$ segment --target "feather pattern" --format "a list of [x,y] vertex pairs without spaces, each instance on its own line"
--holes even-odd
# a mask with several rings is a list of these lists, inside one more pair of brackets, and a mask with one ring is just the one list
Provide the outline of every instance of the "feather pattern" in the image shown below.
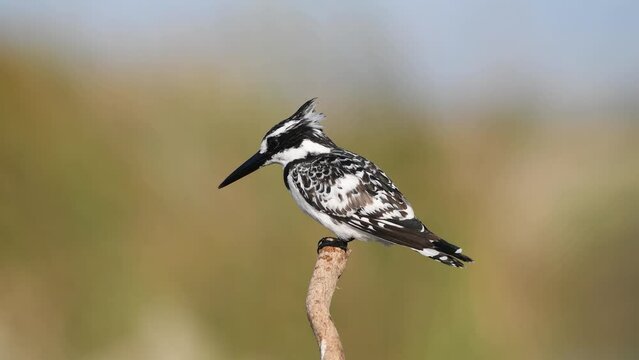
[[336,233],[338,237],[348,240],[355,238],[380,241],[387,244],[399,244],[410,248],[424,255],[451,266],[463,267],[463,261],[473,261],[468,257],[461,254],[461,249],[447,242],[429,230],[419,219],[415,218],[413,209],[404,196],[384,172],[367,159],[343,149],[335,148],[330,152],[292,162],[285,167],[285,182],[299,206],[312,217]]
[[273,126],[263,137],[258,152],[233,171],[218,187],[223,188],[263,166],[275,163],[284,166],[284,179],[287,187],[299,207],[314,219],[332,231],[341,239],[347,241],[355,239],[380,241],[385,244],[399,244],[450,266],[463,267],[463,262],[473,261],[461,253],[461,249],[431,232],[415,215],[412,207],[388,176],[373,163],[358,155],[340,148],[324,133],[321,122],[325,115],[315,111],[316,98],[305,103],[292,115]]

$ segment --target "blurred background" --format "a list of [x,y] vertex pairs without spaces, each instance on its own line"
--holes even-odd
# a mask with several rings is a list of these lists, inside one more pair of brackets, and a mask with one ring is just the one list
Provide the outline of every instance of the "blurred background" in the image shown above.
[[326,131],[335,142],[376,162],[393,178],[431,229],[462,247],[476,262],[464,270],[451,269],[401,248],[354,242],[351,258],[331,308],[349,359],[636,359],[639,355],[639,266],[634,258],[639,251],[639,5],[632,1],[486,1],[366,2],[108,1],[0,0],[0,359],[316,359],[318,352],[305,316],[304,300],[319,238],[329,233],[298,210],[282,183],[281,169],[271,166],[220,191],[217,184],[258,148],[261,137],[273,124],[289,116],[307,99],[318,96]]

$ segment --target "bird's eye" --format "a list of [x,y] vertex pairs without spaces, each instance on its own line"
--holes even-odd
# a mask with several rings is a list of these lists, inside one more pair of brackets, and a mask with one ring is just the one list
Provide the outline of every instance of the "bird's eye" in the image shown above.
[[273,149],[279,146],[279,139],[275,137],[274,138],[270,138],[267,140],[267,144],[269,149]]

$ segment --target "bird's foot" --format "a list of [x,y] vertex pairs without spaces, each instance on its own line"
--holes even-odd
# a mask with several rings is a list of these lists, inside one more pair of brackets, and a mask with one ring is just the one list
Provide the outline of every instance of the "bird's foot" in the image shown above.
[[348,250],[348,241],[330,237],[325,237],[318,241],[317,250],[318,254],[319,252],[322,248],[329,246],[332,247],[336,247],[346,251]]

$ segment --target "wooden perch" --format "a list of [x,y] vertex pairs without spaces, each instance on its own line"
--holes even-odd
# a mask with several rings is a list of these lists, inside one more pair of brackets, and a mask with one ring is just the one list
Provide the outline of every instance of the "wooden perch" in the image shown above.
[[[330,306],[333,294],[336,288],[337,282],[346,266],[350,250],[344,250],[338,247],[326,246],[319,250],[316,262],[310,282],[306,300],[306,308],[309,321],[320,349],[320,360],[344,360],[345,356],[339,336],[338,332],[332,320],[330,313]],[[331,238],[326,238],[323,240],[336,240]]]

